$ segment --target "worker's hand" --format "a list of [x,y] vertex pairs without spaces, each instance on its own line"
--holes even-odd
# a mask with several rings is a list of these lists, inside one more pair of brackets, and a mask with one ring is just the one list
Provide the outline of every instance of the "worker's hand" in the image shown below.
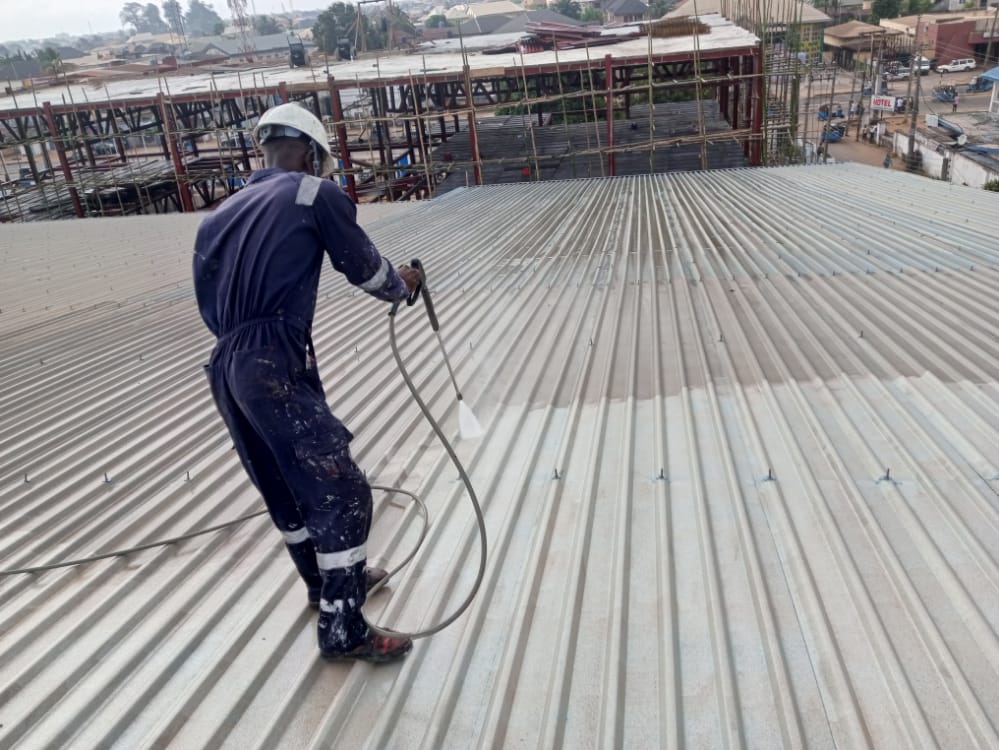
[[413,292],[417,287],[421,281],[421,277],[418,271],[407,264],[402,266],[398,269],[398,273],[405,283],[410,293]]

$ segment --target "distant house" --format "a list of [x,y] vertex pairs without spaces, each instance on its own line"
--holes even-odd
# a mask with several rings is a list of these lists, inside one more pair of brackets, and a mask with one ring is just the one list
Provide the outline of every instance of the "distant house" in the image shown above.
[[912,43],[917,43],[924,48],[924,56],[938,59],[942,64],[956,58],[973,57],[983,59],[992,41],[992,54],[995,55],[997,29],[995,25],[996,11],[992,8],[954,13],[927,13],[920,16],[910,16],[880,20],[880,26],[903,33]]
[[[823,29],[831,20],[829,16],[803,0],[794,0],[786,3],[769,3],[760,8],[767,33],[777,39],[781,39],[789,50],[806,53],[811,58],[818,58],[823,53]],[[682,0],[666,17],[685,17],[721,13],[723,4],[729,11],[728,4],[720,0]],[[752,25],[750,17],[737,17],[732,19],[738,25],[748,28]]]
[[[519,7],[515,12],[479,15],[461,22],[457,28],[463,36],[478,35],[503,34],[524,32],[528,23],[549,22],[573,25],[582,25],[581,22],[558,13],[547,9],[527,10]],[[488,3],[488,5],[499,5],[499,3]],[[473,4],[472,8],[478,7]]]
[[824,43],[826,50],[831,53],[832,60],[840,66],[851,69],[855,62],[868,62],[886,47],[894,47],[896,37],[902,36],[900,32],[854,20],[837,26],[827,27],[824,31]]
[[[230,58],[250,58],[255,61],[264,60],[286,60],[289,53],[289,45],[288,36],[284,33],[266,35],[250,35],[248,40],[253,50],[245,51],[242,37],[229,37],[225,36],[203,37],[191,40],[190,45],[191,57],[195,59]],[[314,46],[309,40],[302,39],[307,51]]]
[[65,46],[54,47],[63,61],[69,61],[86,57],[87,53],[73,47]]
[[16,58],[8,58],[0,67],[0,80],[18,81],[22,81],[42,76],[45,74],[40,64],[33,58],[25,59],[21,59]]
[[632,23],[644,20],[648,17],[649,10],[649,6],[640,0],[612,0],[604,7],[604,11],[607,23]]

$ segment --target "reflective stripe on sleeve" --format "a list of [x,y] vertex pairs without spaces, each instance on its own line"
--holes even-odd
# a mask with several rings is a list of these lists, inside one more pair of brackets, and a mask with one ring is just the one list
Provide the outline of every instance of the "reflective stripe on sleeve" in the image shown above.
[[343,551],[330,553],[317,553],[317,557],[318,567],[322,570],[330,570],[349,567],[366,559],[366,545],[362,545],[349,549]]
[[387,259],[383,258],[381,266],[375,274],[367,281],[359,285],[361,289],[367,292],[377,291],[383,287],[388,277],[390,265]]

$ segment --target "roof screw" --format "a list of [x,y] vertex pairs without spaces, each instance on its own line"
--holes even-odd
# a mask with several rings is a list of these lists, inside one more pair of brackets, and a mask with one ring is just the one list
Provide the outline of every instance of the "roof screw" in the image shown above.
[[554,470],[553,475],[553,479],[557,480],[560,479],[559,470],[558,472],[557,466]]
[[768,467],[768,471],[767,475],[764,480],[770,482],[775,481],[775,478],[772,467]]
[[661,467],[659,472],[658,479],[663,480],[667,479],[666,478],[665,474],[664,469],[665,468]]
[[861,330],[858,337],[863,338],[864,334],[863,330]]
[[104,483],[109,484],[113,483],[112,482],[109,477],[107,472],[105,470],[104,475]]
[[718,342],[722,342],[724,341],[723,334],[721,333],[719,333]]
[[891,479],[890,472],[890,468],[886,468],[885,473],[885,475],[880,479],[883,481],[892,481]]
[[24,475],[24,483],[30,483],[30,481],[28,473],[26,472]]
[[186,473],[185,481],[191,481],[191,477],[189,469]]
[[594,343],[592,336],[589,339],[589,346],[593,347]]

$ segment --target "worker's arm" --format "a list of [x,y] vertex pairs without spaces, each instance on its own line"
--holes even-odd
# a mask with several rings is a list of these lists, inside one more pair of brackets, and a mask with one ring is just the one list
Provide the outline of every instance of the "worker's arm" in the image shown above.
[[415,271],[405,266],[397,271],[388,260],[382,257],[368,236],[356,221],[356,206],[343,191],[332,182],[324,179],[314,202],[319,230],[334,268],[345,275],[351,283],[379,299],[390,301],[405,298],[410,290],[415,287],[419,277]]

